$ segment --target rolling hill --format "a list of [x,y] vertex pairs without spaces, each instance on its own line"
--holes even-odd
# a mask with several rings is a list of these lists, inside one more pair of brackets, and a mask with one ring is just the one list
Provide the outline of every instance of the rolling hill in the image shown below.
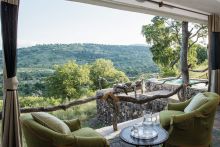
[[[139,45],[111,45],[89,44],[49,44],[45,45],[38,45],[30,47],[24,48],[18,48],[18,68],[23,69],[22,71],[28,71],[30,69],[51,69],[56,64],[61,64],[65,63],[69,60],[76,60],[78,64],[83,64],[92,62],[99,58],[103,58],[112,60],[112,61],[117,68],[125,72],[129,76],[135,76],[144,73],[148,73],[157,72],[158,68],[152,59],[152,55],[148,47]],[[2,55],[0,55],[0,66],[2,66]],[[2,54],[2,51],[0,51],[0,54]],[[29,69],[25,70],[24,69]]]

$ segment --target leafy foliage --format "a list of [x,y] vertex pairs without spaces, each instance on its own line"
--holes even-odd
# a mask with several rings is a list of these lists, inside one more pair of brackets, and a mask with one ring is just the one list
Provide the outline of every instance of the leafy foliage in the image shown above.
[[90,77],[93,82],[94,89],[98,89],[99,87],[99,79],[100,81],[101,86],[102,84],[102,88],[106,88],[110,86],[112,86],[113,83],[121,82],[125,82],[129,81],[128,77],[126,76],[124,72],[117,70],[113,65],[112,61],[103,59],[97,59],[96,61],[91,64],[90,71]]
[[[158,64],[162,66],[169,66],[173,60],[174,61],[176,59],[176,55],[177,55],[180,49],[180,44],[176,43],[179,41],[179,34],[175,34],[176,30],[179,32],[180,31],[181,23],[173,20],[162,17],[156,16],[151,20],[152,22],[152,24],[147,25],[143,26],[142,31],[142,32],[146,39],[147,43],[152,44],[152,45],[150,48],[151,51],[153,55],[153,60]],[[166,24],[170,23],[170,25],[168,25]],[[171,26],[176,26],[174,27]]]
[[46,83],[48,90],[48,95],[53,97],[60,98],[64,98],[62,99],[69,98],[67,99],[75,98],[79,98],[86,93],[91,82],[89,78],[89,75],[90,71],[87,65],[79,65],[74,61],[69,61],[69,62],[63,65],[58,65],[55,67],[55,71],[52,76],[51,76],[46,79]]
[[208,59],[207,48],[199,45],[197,47],[196,53],[197,51],[197,60],[198,58],[197,63],[197,64],[201,64],[207,60]]
[[54,106],[58,105],[62,103],[62,100],[60,99],[49,98],[41,97],[31,96],[27,96],[29,97],[19,97],[19,103],[21,108],[26,107],[26,108],[31,107],[29,108],[34,107],[41,107]]
[[[63,99],[68,98],[68,99],[75,98],[79,98],[91,91],[89,90],[92,88],[96,91],[99,87],[99,76],[103,79],[108,80],[105,82],[101,81],[102,87],[103,88],[110,86],[116,81],[120,82],[124,82],[128,81],[128,77],[122,72],[118,70],[114,67],[112,61],[103,59],[99,59],[90,65],[87,64],[83,65],[79,65],[74,61],[70,61],[67,63],[63,65],[57,65],[55,68],[55,72],[51,76],[46,79],[46,83],[48,90],[47,89],[49,98],[50,97],[61,98]],[[109,79],[112,83],[107,82]]]
[[[165,17],[156,16],[151,20],[152,22],[151,24],[145,25],[142,28],[142,33],[145,37],[147,42],[148,43],[152,45],[150,49],[153,55],[153,59],[162,69],[162,71],[167,71],[163,69],[166,68],[178,68],[179,64],[178,64],[180,56],[181,40],[182,35],[181,22],[176,21],[172,19],[164,18]],[[188,62],[191,67],[193,67],[197,65],[195,64],[202,62],[200,61],[204,61],[205,57],[203,56],[197,56],[198,51],[196,50],[201,49],[201,48],[204,43],[203,39],[207,37],[207,26],[193,23],[190,23],[189,31],[188,58]],[[201,58],[203,59],[198,59]]]
[[179,74],[178,69],[174,68],[173,69],[164,67],[161,67],[161,73],[160,71],[161,76],[165,78],[166,77],[174,77]]

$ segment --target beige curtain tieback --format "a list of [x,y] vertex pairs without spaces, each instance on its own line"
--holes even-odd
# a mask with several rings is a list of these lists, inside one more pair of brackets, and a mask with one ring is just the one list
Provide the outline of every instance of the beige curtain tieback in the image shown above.
[[16,76],[14,77],[5,79],[4,82],[4,88],[7,90],[17,90],[18,86],[18,82],[19,83]]

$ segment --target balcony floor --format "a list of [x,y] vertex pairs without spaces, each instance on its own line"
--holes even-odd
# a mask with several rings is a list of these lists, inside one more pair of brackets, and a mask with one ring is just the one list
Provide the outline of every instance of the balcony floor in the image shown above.
[[[112,126],[110,126],[102,128],[95,130],[104,136],[109,140],[110,144],[111,147],[134,147],[131,145],[127,144],[120,140],[119,136],[120,130],[128,126],[130,126],[138,122],[140,122],[144,119],[143,118],[140,118],[136,119],[128,121],[118,124],[118,126],[119,130],[117,132],[113,132]],[[220,105],[217,110],[216,117],[215,115],[215,120],[213,130],[213,147],[219,147],[220,137]]]

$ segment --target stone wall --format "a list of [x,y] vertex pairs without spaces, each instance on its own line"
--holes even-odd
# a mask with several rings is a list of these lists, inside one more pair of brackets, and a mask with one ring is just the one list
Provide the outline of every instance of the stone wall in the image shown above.
[[[164,83],[166,84],[161,84],[161,82],[155,81],[156,82],[148,81],[145,83],[146,91],[146,92],[150,92],[154,91],[163,90],[173,91],[179,87],[179,85]],[[188,98],[190,98],[196,94],[200,92],[204,92],[208,90],[206,89],[201,89],[193,87],[189,87],[187,91],[188,92],[187,94]]]
[[[167,104],[169,100],[170,99],[158,99],[148,103],[140,105],[141,104],[134,104],[130,102],[119,102],[119,111],[118,122],[122,122],[134,119],[142,116],[143,109],[144,110],[150,109],[154,112],[158,112],[164,109]],[[112,123],[112,112],[113,110],[108,106],[107,102],[104,101],[99,99],[100,100],[96,100],[97,106],[97,118],[99,122],[100,123],[105,126],[107,125],[111,125]],[[149,81],[147,82],[146,83],[146,92],[158,91],[165,90],[169,92],[170,92],[176,89],[179,85],[174,85],[168,84],[158,85],[158,83],[157,82],[153,82]],[[201,89],[189,88],[189,97],[190,97],[196,94],[196,93],[205,91],[207,90]]]
[[[154,112],[158,112],[164,109],[164,108],[167,104],[167,99],[158,99],[148,103],[140,105],[141,104],[134,104],[130,102],[119,102],[119,111],[118,122],[122,122],[134,119],[142,116],[142,114],[143,110],[147,110],[149,109],[153,111]],[[104,125],[111,125],[112,123],[112,112],[113,110],[108,106],[107,102],[99,99],[100,100],[96,100],[97,104],[97,115],[98,121],[102,123]]]

